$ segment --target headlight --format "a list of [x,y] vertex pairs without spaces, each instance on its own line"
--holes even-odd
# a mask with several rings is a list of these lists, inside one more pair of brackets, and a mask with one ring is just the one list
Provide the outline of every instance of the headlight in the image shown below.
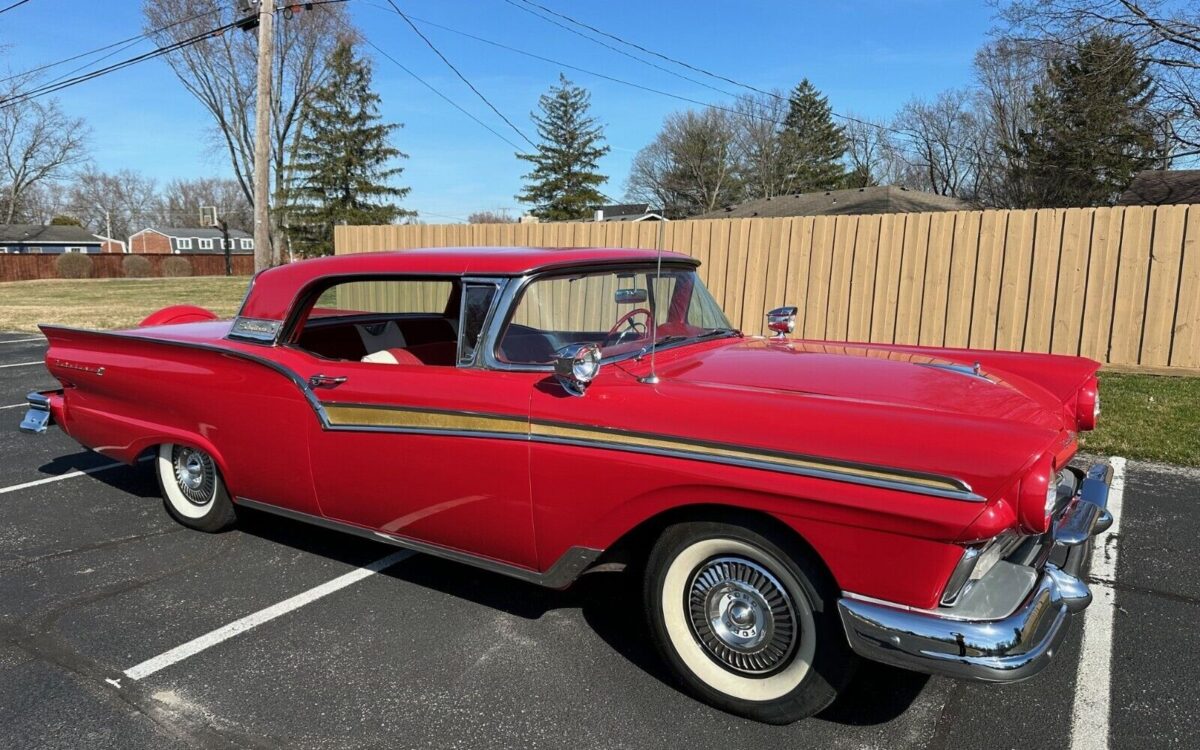
[[1032,534],[1043,534],[1049,530],[1052,516],[1057,497],[1057,478],[1053,465],[1053,455],[1048,453],[1037,461],[1021,481],[1018,496],[1017,511],[1018,521],[1023,531]]
[[1091,430],[1095,428],[1100,414],[1100,398],[1097,378],[1093,376],[1080,390],[1076,404],[1076,417],[1077,429],[1081,431]]

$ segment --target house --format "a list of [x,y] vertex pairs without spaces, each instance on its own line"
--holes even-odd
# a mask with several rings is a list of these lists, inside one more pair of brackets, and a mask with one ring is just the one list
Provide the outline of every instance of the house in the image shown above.
[[67,225],[13,224],[2,224],[0,228],[0,254],[22,254],[101,253],[102,240],[80,226]]
[[965,201],[947,196],[895,186],[874,186],[868,187],[784,195],[753,200],[689,218],[700,219],[812,216],[831,215],[932,212],[969,210],[974,207]]
[[1137,173],[1129,186],[1117,199],[1116,205],[1167,205],[1200,203],[1200,170],[1148,170]]
[[127,253],[127,245],[125,241],[119,240],[101,235],[95,235],[101,242],[101,253],[122,254]]
[[593,221],[600,222],[624,222],[657,221],[667,221],[658,210],[651,209],[650,204],[642,203],[640,204],[618,204],[595,207]]
[[[215,228],[160,228],[146,228],[130,236],[128,253],[140,254],[224,253],[224,232]],[[254,239],[247,233],[241,230],[229,229],[228,234],[232,253],[252,253],[254,249]]]

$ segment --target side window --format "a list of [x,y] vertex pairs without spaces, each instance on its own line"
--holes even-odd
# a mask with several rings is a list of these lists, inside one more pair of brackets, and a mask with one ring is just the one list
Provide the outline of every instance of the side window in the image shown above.
[[459,364],[469,364],[473,361],[476,348],[488,315],[497,293],[497,287],[492,284],[469,284],[464,287],[463,293],[462,314],[460,324],[460,344],[458,360]]
[[296,346],[322,358],[382,365],[417,365],[456,366],[458,343],[457,329],[460,310],[457,281],[442,279],[409,279],[349,280],[327,288],[318,297],[304,318],[302,328],[293,340]]

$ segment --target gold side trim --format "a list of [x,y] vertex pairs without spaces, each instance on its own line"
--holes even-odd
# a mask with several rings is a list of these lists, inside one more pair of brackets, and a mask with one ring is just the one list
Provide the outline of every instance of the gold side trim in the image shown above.
[[631,434],[601,429],[581,428],[543,423],[534,423],[531,427],[531,435],[594,442],[615,443],[621,445],[720,457],[818,471],[830,472],[880,481],[918,485],[951,492],[962,492],[962,486],[954,481],[864,467],[854,466],[824,460],[782,456],[748,449],[728,448],[638,434]]
[[528,430],[526,419],[511,417],[424,411],[383,407],[325,405],[325,412],[331,426],[395,427],[400,428],[501,433],[506,434],[526,434]]
[[585,444],[597,447],[675,454],[685,458],[710,459],[763,468],[776,468],[847,481],[911,489],[918,492],[969,499],[980,499],[966,486],[954,479],[888,470],[884,468],[850,464],[810,457],[788,455],[762,450],[720,445],[604,428],[575,426],[546,422],[528,422],[520,417],[447,412],[376,406],[330,404],[323,407],[330,427],[372,428],[454,433],[493,434],[498,436],[527,437],[534,440]]

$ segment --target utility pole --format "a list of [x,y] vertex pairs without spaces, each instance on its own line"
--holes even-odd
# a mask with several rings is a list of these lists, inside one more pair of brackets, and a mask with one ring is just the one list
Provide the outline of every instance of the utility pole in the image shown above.
[[275,0],[259,0],[258,15],[258,37],[257,82],[254,157],[254,214],[255,270],[259,271],[273,265],[275,261],[270,239],[269,190],[270,134],[272,103],[271,79],[272,75],[274,36],[273,25]]

